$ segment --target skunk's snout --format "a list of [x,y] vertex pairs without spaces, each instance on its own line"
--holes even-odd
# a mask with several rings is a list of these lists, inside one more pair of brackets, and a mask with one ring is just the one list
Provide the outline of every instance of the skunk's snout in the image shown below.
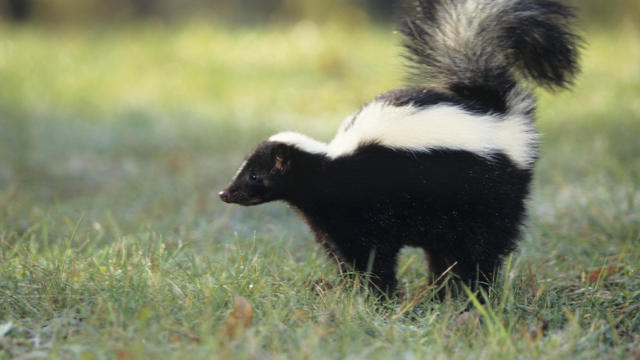
[[223,190],[218,193],[218,194],[223,202],[228,203],[230,202],[230,194],[227,190]]

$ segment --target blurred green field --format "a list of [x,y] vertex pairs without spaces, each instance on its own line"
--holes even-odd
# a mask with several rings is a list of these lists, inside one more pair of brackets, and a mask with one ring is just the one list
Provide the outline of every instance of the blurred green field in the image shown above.
[[[539,128],[545,136],[531,204],[531,219],[520,247],[493,288],[490,304],[465,317],[458,316],[468,307],[468,298],[439,302],[419,294],[428,287],[426,264],[419,251],[405,250],[399,263],[402,297],[378,304],[350,283],[343,283],[302,222],[282,203],[245,209],[221,204],[216,195],[254,144],[277,131],[291,128],[328,141],[342,119],[378,93],[401,84],[403,76],[398,37],[388,28],[301,22],[295,25],[231,28],[201,23],[167,26],[155,23],[84,29],[0,25],[0,358],[264,358],[437,359],[460,358],[638,358],[640,352],[640,29],[629,24],[617,29],[584,29],[583,73],[572,92],[540,93]],[[246,297],[255,312],[250,326],[231,339],[222,330],[233,307],[233,293]],[[313,286],[318,279],[338,285],[331,288]]]

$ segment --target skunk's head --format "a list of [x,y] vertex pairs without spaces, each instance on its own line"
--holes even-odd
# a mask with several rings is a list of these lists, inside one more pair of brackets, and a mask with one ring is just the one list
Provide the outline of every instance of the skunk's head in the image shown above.
[[260,204],[266,202],[280,199],[287,187],[288,172],[290,167],[290,160],[291,146],[282,143],[269,141],[265,141],[257,146],[240,167],[228,186],[219,193],[221,200],[227,203],[233,203],[245,206]]

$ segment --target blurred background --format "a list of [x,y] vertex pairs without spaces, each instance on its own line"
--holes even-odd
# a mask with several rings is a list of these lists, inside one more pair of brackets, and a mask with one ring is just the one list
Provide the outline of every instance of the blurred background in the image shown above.
[[[401,0],[329,0],[320,2],[309,0],[240,0],[234,1],[212,0],[186,0],[182,1],[158,0],[115,0],[107,2],[98,0],[86,0],[81,2],[72,0],[4,0],[5,18],[15,21],[38,21],[50,23],[103,24],[125,21],[137,21],[147,19],[156,19],[166,21],[187,21],[195,17],[225,22],[229,24],[261,24],[277,22],[283,23],[307,19],[318,21],[334,20],[348,22],[360,22],[370,20],[387,21],[397,14]],[[584,20],[594,23],[618,23],[622,21],[636,21],[640,15],[640,2],[628,0],[613,0],[605,2],[596,0],[583,0],[576,3]]]
[[[538,349],[551,358],[623,358],[628,345],[637,349],[640,237],[640,0],[574,0],[579,12],[576,29],[584,39],[582,71],[571,91],[551,93],[539,89],[538,127],[543,136],[530,207],[530,219],[508,277],[517,274],[517,306],[506,305],[506,318],[474,329],[472,325],[449,331],[461,308],[435,305],[432,319],[416,327],[423,315],[407,316],[410,325],[370,333],[368,329],[386,329],[388,321],[372,315],[354,300],[338,301],[313,294],[310,283],[339,280],[334,268],[298,217],[282,203],[246,208],[224,205],[216,196],[254,145],[277,131],[295,130],[327,142],[343,119],[379,93],[403,85],[404,74],[400,36],[393,31],[397,2],[381,0],[0,0],[0,321],[0,357],[57,357],[41,350],[60,348],[60,357],[101,358],[81,355],[84,350],[107,354],[107,358],[161,358],[177,348],[209,355],[207,344],[215,343],[233,291],[247,297],[256,306],[257,339],[237,343],[260,359],[286,349],[296,358],[338,358],[353,354],[393,358],[384,348],[392,345],[400,358],[412,345],[432,354],[429,343],[446,349],[444,357],[466,357],[459,349],[475,344],[487,358],[504,355],[505,346],[518,354]],[[401,284],[410,299],[425,289],[428,268],[420,251],[408,249],[399,259]],[[617,273],[604,286],[598,269],[607,265]],[[113,352],[131,344],[139,344],[137,356]],[[585,324],[559,331],[565,322]],[[615,357],[607,348],[619,343]]]
[[[169,231],[176,239],[196,238],[235,226],[234,231],[254,231],[247,218],[259,223],[269,210],[252,210],[240,221],[236,212],[220,205],[214,193],[224,185],[254,143],[274,132],[290,128],[328,141],[343,118],[382,91],[402,85],[404,73],[398,35],[393,32],[398,2],[381,0],[239,0],[235,1],[205,0],[0,0],[0,205],[7,233],[25,230],[42,217],[75,221],[81,216],[97,223],[111,222],[131,232],[146,226]],[[540,126],[545,135],[545,151],[553,153],[541,165],[537,195],[552,194],[555,185],[600,176],[607,166],[616,171],[638,167],[635,131],[640,115],[640,36],[640,1],[620,0],[576,0],[579,17],[576,27],[585,39],[582,73],[573,91],[550,94],[541,91]],[[633,170],[620,175],[635,176]]]

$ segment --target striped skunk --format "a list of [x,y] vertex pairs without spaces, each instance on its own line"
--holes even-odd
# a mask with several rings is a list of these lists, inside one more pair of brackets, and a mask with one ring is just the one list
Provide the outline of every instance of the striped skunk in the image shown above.
[[486,285],[491,281],[503,258],[514,249],[526,214],[526,202],[537,156],[538,136],[534,124],[535,96],[528,83],[552,89],[569,87],[578,71],[579,38],[569,29],[574,10],[554,0],[418,0],[411,16],[399,27],[410,64],[410,80],[413,85],[383,93],[346,119],[331,142],[324,143],[295,132],[279,133],[258,145],[242,165],[226,189],[218,193],[223,201],[247,206],[278,200],[284,200],[299,212],[311,228],[316,238],[343,269],[370,272],[373,286],[382,292],[392,292],[396,286],[395,269],[397,255],[403,246],[424,248],[432,274],[439,275],[451,267],[459,279],[470,285]]

